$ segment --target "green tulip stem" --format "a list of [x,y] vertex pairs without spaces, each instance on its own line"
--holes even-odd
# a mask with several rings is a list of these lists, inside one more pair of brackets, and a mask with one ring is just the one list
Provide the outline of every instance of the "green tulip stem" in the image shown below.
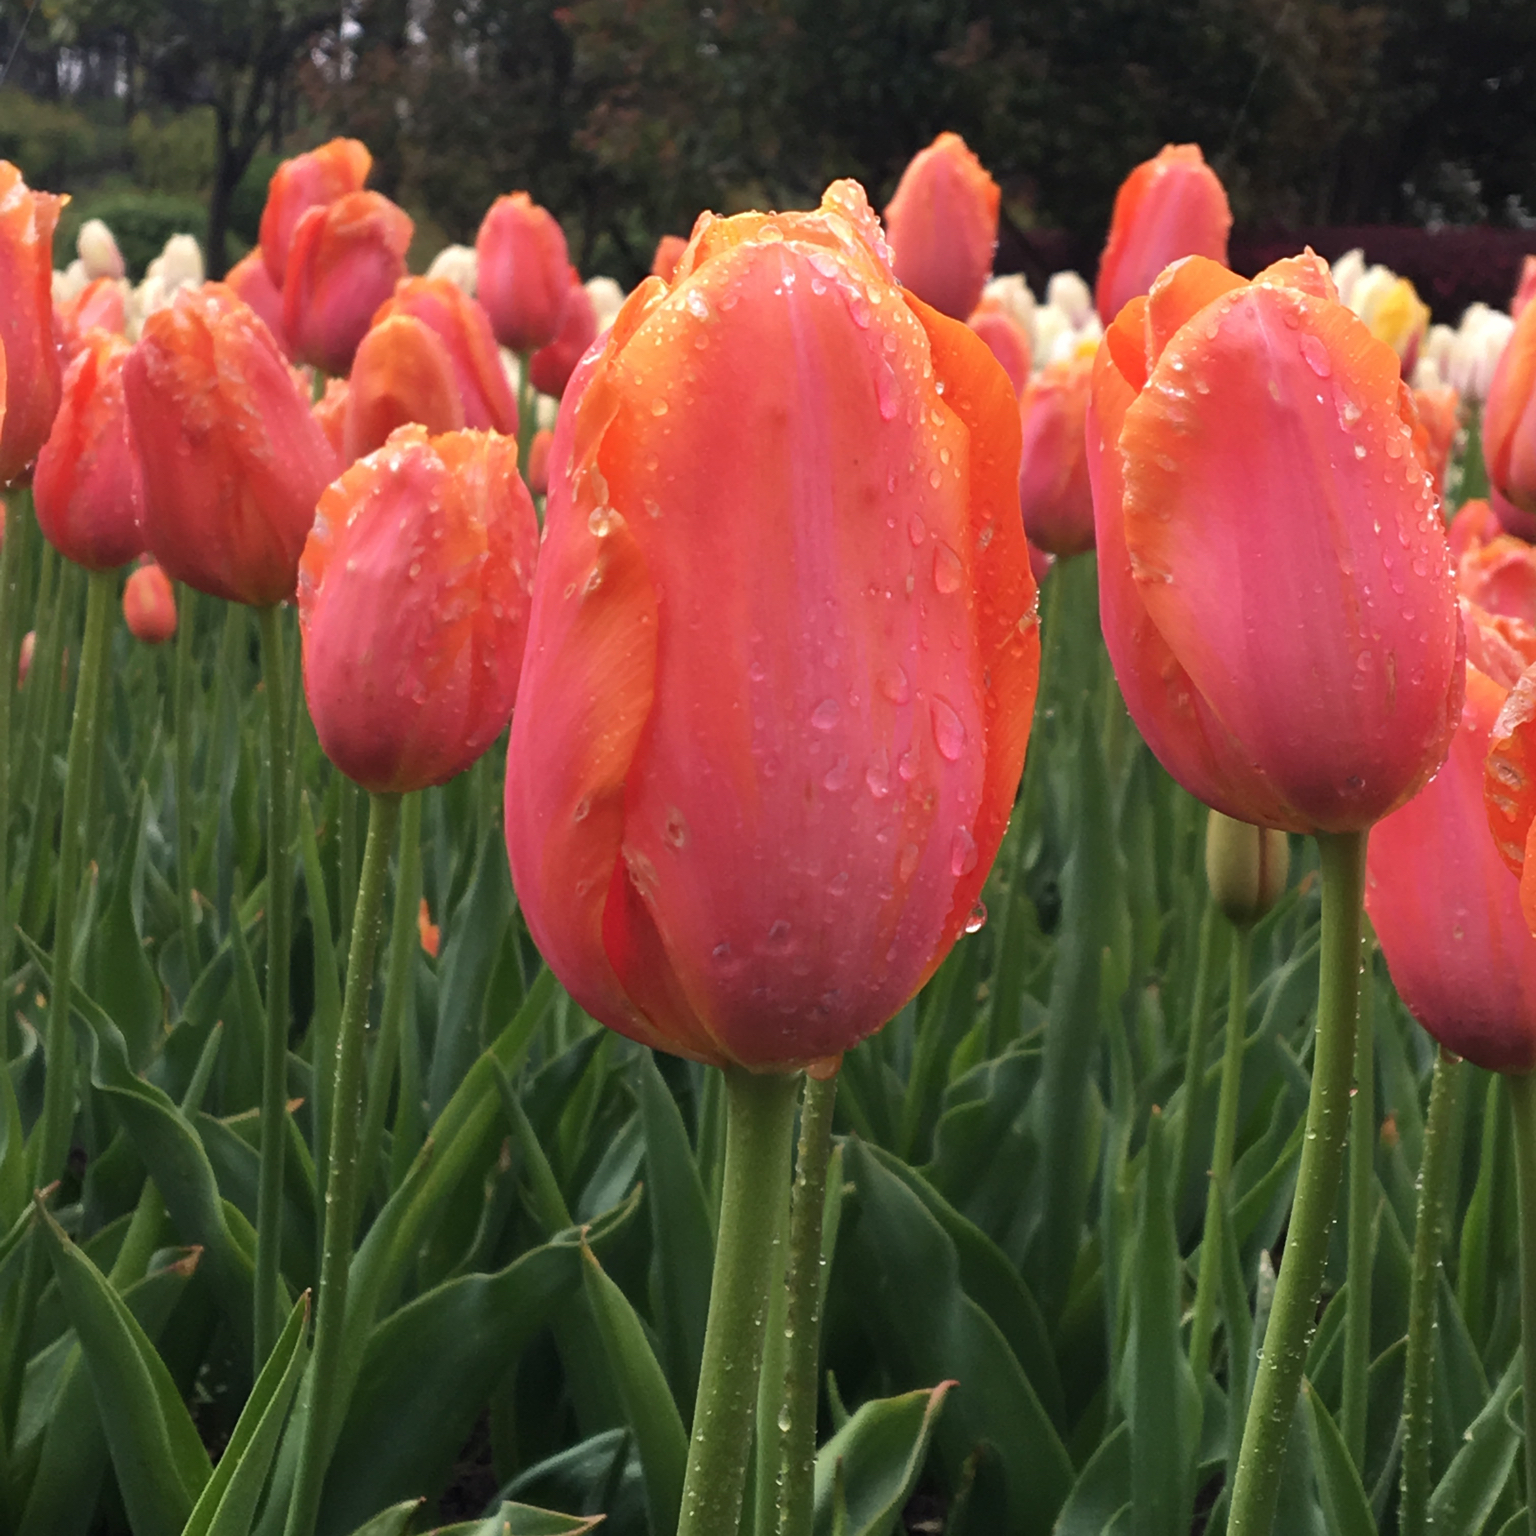
[[[406,794],[401,801],[398,861],[390,941],[379,1033],[371,1064],[359,1151],[359,1165],[362,1171],[362,1189],[365,1193],[379,1165],[392,1076],[398,1061],[406,1006],[414,982],[416,954],[421,946],[417,924],[421,883],[421,828],[423,791]],[[354,1226],[361,1213],[361,1200],[354,1212]],[[404,1077],[400,1096],[404,1098]]]
[[289,957],[292,891],[288,791],[290,764],[281,610],[275,604],[258,610],[269,744],[269,796],[266,913],[268,942],[266,1039],[264,1043],[259,1153],[257,1233],[254,1290],[254,1370],[258,1376],[277,1337],[279,1323],[281,1214],[287,1111],[286,1055],[289,1020]]
[[[11,950],[10,891],[11,868],[9,858],[12,798],[11,758],[13,703],[16,696],[16,649],[19,626],[15,618],[19,594],[19,570],[23,537],[23,490],[12,489],[5,495],[4,540],[0,548],[0,976],[9,975]],[[16,1053],[10,1009],[5,1009],[5,1022],[0,1028],[0,1050],[8,1062]]]
[[400,818],[400,794],[373,794],[354,917],[341,1022],[336,1045],[328,1167],[324,1189],[324,1226],[313,1354],[309,1369],[309,1391],[297,1472],[286,1527],[286,1536],[312,1536],[332,1442],[336,1387],[340,1373],[359,1171],[358,1152],[364,1060],[364,1039],[391,847]]
[[829,1077],[806,1076],[790,1213],[786,1284],[784,1386],[778,1422],[778,1536],[811,1536],[813,1503],[819,1372],[824,1210],[837,1080],[836,1071]]
[[1452,1146],[1462,1062],[1442,1048],[1437,1052],[1423,1144],[1411,1274],[1403,1408],[1404,1431],[1400,1520],[1401,1536],[1426,1536],[1430,1529],[1429,1502],[1431,1490],[1432,1406],[1435,1327],[1448,1170],[1446,1162]]
[[[1505,1074],[1514,1127],[1519,1218],[1521,1328],[1523,1347],[1523,1390],[1524,1412],[1527,1424],[1536,1420],[1536,1354],[1536,1073]],[[1536,1436],[1527,1431],[1523,1439],[1527,1490],[1536,1489]],[[1530,1536],[1536,1536],[1536,1496],[1528,1499]]]
[[1362,978],[1356,1042],[1349,1148],[1346,1276],[1366,1278],[1346,1286],[1342,1400],[1339,1427],[1356,1468],[1363,1478],[1370,1362],[1371,1290],[1369,1279],[1374,1267],[1374,1245],[1376,1120],[1374,1082],[1374,937],[1367,922],[1362,961]]
[[518,353],[519,373],[519,385],[517,398],[518,416],[517,446],[518,450],[517,466],[526,483],[530,466],[531,444],[536,431],[536,394],[531,377],[532,351]]
[[[90,572],[85,629],[66,764],[63,810],[60,831],[53,945],[53,971],[46,1040],[44,1100],[40,1122],[34,1134],[30,1189],[43,1187],[63,1174],[73,1120],[75,1081],[73,1044],[68,1023],[73,983],[76,911],[82,872],[82,836],[99,720],[100,680],[106,664],[108,631],[117,596],[116,571]],[[42,685],[52,680],[46,675],[36,680]]]
[[1311,1089],[1294,1201],[1261,1356],[1243,1431],[1228,1526],[1229,1536],[1267,1536],[1272,1527],[1288,1441],[1327,1254],[1327,1240],[1342,1172],[1353,1073],[1367,831],[1318,835],[1322,881],[1322,926],[1320,980]]
[[739,1067],[724,1068],[727,1097],[726,1147],[719,1226],[702,1361],[677,1536],[715,1536],[737,1530],[750,1460],[772,1256],[781,1205],[777,1188],[789,1175],[799,1074],[755,1074]]
[[1230,1184],[1240,1100],[1253,939],[1251,925],[1235,926],[1231,949],[1229,1002],[1205,1220],[1189,1352],[1190,1364],[1196,1383],[1203,1383],[1208,1373],[1213,1332],[1221,1282],[1222,1245],[1218,1236],[1223,1210],[1230,1208]]
[[177,613],[176,651],[174,661],[174,696],[176,799],[175,823],[177,892],[181,935],[189,990],[200,972],[193,870],[194,859],[192,771],[195,703],[194,660],[195,590],[179,582],[176,591]]

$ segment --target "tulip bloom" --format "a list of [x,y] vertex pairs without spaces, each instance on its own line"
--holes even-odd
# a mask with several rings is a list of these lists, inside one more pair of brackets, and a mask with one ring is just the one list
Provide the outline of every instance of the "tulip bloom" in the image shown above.
[[1497,363],[1489,390],[1482,426],[1482,446],[1490,486],[1520,513],[1536,515],[1536,305],[1526,305]]
[[261,318],[268,327],[285,356],[292,357],[292,350],[283,325],[283,298],[281,288],[271,280],[262,252],[258,250],[249,253],[229,270],[224,280],[226,285]]
[[[1515,669],[1490,677],[1473,664],[1470,651],[1482,659],[1491,654],[1480,638],[1487,622],[1474,606],[1466,605],[1469,647],[1464,708],[1444,768],[1416,797],[1372,828],[1368,848],[1366,904],[1397,990],[1414,1017],[1446,1048],[1492,1071],[1526,1071],[1536,1066],[1536,944],[1521,910],[1521,882],[1504,863],[1488,830],[1484,766],[1494,725],[1522,662],[1536,659],[1536,631],[1522,625],[1523,657],[1500,645],[1499,654],[1515,656]],[[1504,787],[1490,778],[1490,793],[1504,801]]]
[[18,479],[46,440],[61,396],[61,367],[53,333],[51,248],[53,233],[64,198],[29,190],[15,165],[0,159],[0,295],[0,348],[5,352],[7,387],[4,416],[0,429],[0,489]]
[[989,299],[984,296],[981,303],[969,318],[968,324],[987,344],[1007,373],[1017,395],[1022,395],[1029,384],[1032,367],[1031,347],[1028,331],[1008,310],[1002,298]]
[[1415,418],[1393,353],[1336,299],[1327,266],[1310,254],[1268,268],[1252,284],[1197,256],[1172,268],[1114,320],[1096,361],[1088,429],[1104,635],[1128,708],[1156,756],[1190,792],[1231,817],[1291,831],[1360,831],[1413,796],[1442,762],[1462,707],[1461,632],[1439,503],[1414,436]]
[[402,279],[372,319],[375,326],[390,315],[409,315],[429,326],[443,344],[452,367],[465,427],[516,436],[518,425],[517,405],[487,315],[480,304],[446,279],[409,277]]
[[366,146],[356,139],[336,138],[312,151],[282,161],[271,178],[259,228],[259,250],[272,286],[280,290],[284,285],[290,247],[297,224],[309,208],[328,205],[349,194],[363,190],[373,160]]
[[1225,264],[1232,216],[1224,188],[1196,145],[1168,145],[1155,157],[1135,167],[1117,192],[1108,239],[1100,260],[1095,292],[1098,313],[1106,327],[1132,298],[1146,294],[1163,268],[1183,257],[1198,255]]
[[533,354],[529,362],[531,383],[541,393],[557,399],[563,394],[573,370],[598,333],[597,318],[593,304],[576,271],[572,267],[570,289],[558,334],[553,341]]
[[174,636],[177,624],[177,614],[173,589],[170,580],[158,564],[151,562],[135,568],[128,578],[123,595],[122,604],[126,625],[133,637],[143,643],[154,645],[162,644]]
[[397,427],[417,422],[433,435],[460,430],[466,423],[448,350],[432,328],[410,315],[391,315],[370,329],[360,343],[349,380],[343,427],[343,460],[350,463],[381,446]]
[[97,329],[87,333],[64,378],[61,404],[49,437],[38,456],[33,483],[36,514],[43,533],[62,555],[89,570],[112,570],[137,557],[144,548],[142,479],[130,432],[123,383],[124,366],[131,349],[125,338]]
[[1094,548],[1094,511],[1085,444],[1085,423],[1093,372],[1091,356],[1049,366],[1030,383],[1019,400],[1023,442],[1020,478],[1020,497],[1024,526],[1031,543],[1056,556],[1068,556]]
[[569,262],[565,234],[551,213],[532,202],[525,191],[499,197],[485,215],[474,243],[478,260],[478,295],[500,344],[520,354],[548,345],[557,336],[569,290]]
[[539,534],[531,499],[516,469],[516,442],[495,434],[457,432],[432,438],[418,425],[394,432],[385,447],[349,468],[324,494],[301,560],[298,589],[306,696],[323,749],[339,769],[372,793],[406,792],[445,782],[472,764],[504,728],[516,697]]
[[996,243],[1001,189],[958,134],[944,132],[910,161],[884,214],[896,277],[923,301],[962,321],[975,310],[991,271]]
[[879,226],[858,184],[838,182],[814,213],[701,218],[672,285],[648,278],[573,377],[561,405],[528,649],[508,754],[506,833],[518,897],[540,950],[585,1010],[632,1038],[709,1063],[780,1069],[838,1054],[884,1023],[933,972],[969,920],[1015,799],[1039,670],[1035,592],[1017,503],[1018,411],[1008,379],[980,339],[897,286]]
[[345,374],[377,308],[388,298],[405,269],[405,259],[415,225],[408,215],[388,199],[373,192],[354,192],[324,207],[312,207],[303,214],[294,230],[283,287],[283,329],[297,358],[333,375]]
[[321,492],[338,468],[334,453],[269,330],[223,284],[181,291],[173,305],[150,316],[125,368],[125,390],[145,487],[145,536],[149,550],[172,577],[213,595],[257,606],[271,605],[293,595],[298,560]]

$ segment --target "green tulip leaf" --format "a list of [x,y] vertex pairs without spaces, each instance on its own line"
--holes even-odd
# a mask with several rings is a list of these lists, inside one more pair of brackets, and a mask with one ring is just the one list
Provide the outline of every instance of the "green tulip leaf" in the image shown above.
[[[817,1536],[830,1536],[838,1513],[847,1536],[887,1536],[896,1529],[898,1520],[924,1466],[933,1433],[952,1382],[945,1382],[932,1389],[864,1403],[838,1432],[819,1449],[816,1460],[813,1529]],[[835,1510],[840,1495],[843,1510]]]

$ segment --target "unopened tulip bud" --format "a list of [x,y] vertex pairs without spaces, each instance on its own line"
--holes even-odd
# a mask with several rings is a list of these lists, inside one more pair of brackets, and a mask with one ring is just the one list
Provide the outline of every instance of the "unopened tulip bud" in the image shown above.
[[[1126,705],[1158,759],[1198,799],[1246,822],[1301,832],[1361,832],[1422,790],[1444,759],[1461,705],[1463,640],[1444,529],[1397,356],[1337,300],[1327,265],[1311,252],[1273,264],[1250,282],[1212,261],[1194,256],[1169,268],[1116,318],[1097,354],[1086,438],[1094,487],[1101,625]],[[1392,601],[1373,597],[1384,572],[1391,576]],[[1372,611],[1367,645],[1359,641],[1360,612]]]
[[301,562],[298,590],[306,696],[322,747],[340,770],[371,792],[406,792],[445,782],[475,762],[505,726],[517,693],[539,537],[532,501],[516,469],[516,443],[493,433],[457,432],[432,438],[418,425],[395,432],[385,447],[351,467],[324,492]]
[[92,280],[103,277],[122,278],[126,270],[122,255],[108,226],[100,218],[84,221],[77,235],[77,252],[85,268],[87,277]]
[[327,205],[348,194],[362,190],[372,163],[371,154],[359,140],[336,138],[312,151],[285,160],[272,175],[260,223],[259,248],[271,282],[280,289],[284,283],[290,246],[297,223],[310,207]]
[[884,214],[893,268],[902,285],[945,314],[962,321],[974,311],[991,271],[996,246],[1001,190],[960,136],[946,131],[910,161]]
[[1234,926],[1249,927],[1266,914],[1288,886],[1289,846],[1285,832],[1255,827],[1212,810],[1209,816],[1205,849],[1205,864],[1210,891],[1217,906]]
[[888,247],[860,186],[835,182],[815,212],[701,217],[671,285],[648,278],[570,380],[559,414],[534,608],[508,752],[505,825],[518,899],[542,954],[584,1010],[635,1039],[708,1062],[779,1071],[840,1054],[900,1010],[969,927],[1017,792],[1038,674],[1038,621],[1017,497],[1018,404],[1003,370],[975,334],[897,284]]
[[135,569],[130,575],[125,586],[122,603],[126,625],[133,637],[143,643],[154,645],[162,644],[174,636],[177,625],[177,614],[172,583],[158,563],[150,562]]
[[405,271],[405,261],[415,224],[394,202],[375,192],[354,192],[327,205],[308,208],[294,229],[283,285],[283,327],[296,358],[332,375],[346,374],[376,311],[390,296]]
[[1225,263],[1232,217],[1225,190],[1215,172],[1206,164],[1198,145],[1167,145],[1156,157],[1135,167],[1116,194],[1109,237],[1101,257],[1095,292],[1099,317],[1107,326],[1130,299],[1147,293],[1161,271],[1179,259],[1197,255]]
[[569,260],[564,232],[551,213],[533,202],[525,191],[499,197],[486,214],[477,235],[478,285],[477,296],[486,310],[499,343],[518,353],[530,352],[551,343],[558,333],[569,288]]
[[451,359],[441,339],[426,324],[410,315],[389,315],[367,332],[358,348],[349,379],[343,434],[343,459],[349,463],[381,447],[396,428],[416,422],[433,435],[460,430],[465,424]]
[[97,328],[88,332],[64,377],[61,404],[48,439],[37,457],[33,486],[36,516],[46,539],[68,559],[90,570],[111,570],[135,558],[145,547],[143,526],[144,496],[141,473],[130,430],[124,387],[124,366],[132,348],[125,338]]
[[[446,349],[462,412],[461,426],[516,436],[518,425],[516,399],[504,369],[488,317],[480,304],[446,279],[409,277],[399,280],[393,293],[372,317],[375,328],[389,316],[407,315],[427,325]],[[407,418],[421,421],[434,432],[452,429],[434,426],[423,416]]]
[[1093,372],[1091,356],[1049,365],[1029,383],[1019,399],[1022,434],[1020,500],[1024,526],[1031,543],[1059,557],[1070,556],[1094,548],[1094,511],[1085,444],[1085,424]]
[[321,491],[337,471],[335,455],[267,327],[221,283],[181,293],[173,305],[150,316],[125,368],[125,391],[145,486],[145,530],[148,549],[173,577],[210,594],[260,607],[282,601],[293,593],[298,560]]

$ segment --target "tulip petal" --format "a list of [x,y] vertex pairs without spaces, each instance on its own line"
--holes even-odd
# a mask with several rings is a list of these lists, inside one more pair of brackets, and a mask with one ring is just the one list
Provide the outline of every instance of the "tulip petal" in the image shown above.
[[1099,351],[1086,426],[1089,473],[1093,487],[1101,624],[1116,677],[1127,706],[1154,755],[1191,794],[1230,817],[1261,825],[1300,830],[1295,820],[1268,782],[1213,716],[1152,621],[1133,575],[1125,536],[1123,467],[1118,445],[1126,413],[1139,388],[1124,376],[1119,360],[1123,355],[1137,371],[1146,366],[1140,344],[1130,345],[1130,335],[1141,335],[1140,297],[1128,304],[1107,333],[1110,344]]
[[994,366],[983,341],[910,296],[908,301],[928,333],[935,373],[946,385],[944,396],[971,433],[970,566],[978,597],[976,633],[983,707],[988,720],[986,761],[973,831],[978,854],[974,867],[958,881],[944,933],[924,979],[932,973],[970,917],[1001,842],[1012,811],[1029,738],[1038,683],[1040,643],[1037,594],[1019,518],[1015,514],[1017,487],[1013,476],[1018,416],[1007,375]]
[[1438,500],[1396,407],[1397,358],[1345,309],[1291,289],[1251,287],[1227,295],[1195,316],[1173,339],[1124,419],[1125,533],[1132,569],[1152,620],[1222,725],[1248,746],[1299,819],[1316,830],[1348,830],[1384,816],[1418,789],[1443,757],[1460,708],[1460,629]]
[[1164,270],[1153,283],[1146,299],[1145,320],[1145,355],[1147,369],[1156,365],[1171,337],[1199,311],[1226,293],[1244,285],[1244,280],[1219,262],[1196,254],[1181,260]]

